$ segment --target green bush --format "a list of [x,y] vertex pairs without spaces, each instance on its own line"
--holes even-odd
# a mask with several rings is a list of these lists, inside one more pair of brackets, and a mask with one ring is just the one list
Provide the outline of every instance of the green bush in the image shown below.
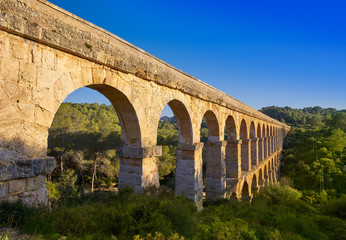
[[[146,236],[150,233],[153,237],[156,232],[159,232],[165,236],[170,236],[177,233],[181,236],[191,237],[195,232],[196,218],[197,211],[193,202],[183,197],[176,197],[170,193],[163,193],[159,191],[155,194],[132,194],[126,190],[117,195],[111,192],[96,192],[62,205],[51,211],[47,211],[36,219],[36,221],[28,221],[25,229],[31,233],[35,232],[47,236],[66,236],[73,239],[86,239],[91,236],[100,239],[110,239],[114,236],[120,239],[129,239],[135,235]],[[36,230],[32,223],[40,228]]]
[[320,230],[327,234],[328,235],[330,239],[337,240],[342,240],[346,239],[346,230],[344,226],[344,222],[340,219],[339,218],[321,215],[317,215],[315,216],[314,217],[314,222],[319,226]]
[[324,213],[330,215],[335,216],[344,220],[346,219],[346,195],[344,195],[340,198],[333,199],[326,203],[324,207]]
[[293,200],[297,200],[302,197],[302,193],[299,191],[287,185],[283,185],[280,183],[274,183],[263,188],[262,192],[262,196],[267,198],[271,200],[274,203],[278,203],[283,200],[289,200],[287,199]]
[[58,203],[60,204],[68,200],[75,199],[81,197],[82,192],[81,187],[80,187],[76,184],[77,180],[77,176],[73,170],[69,169],[68,169],[61,175],[60,180],[59,182],[55,182],[47,181],[47,182],[46,186],[49,193],[49,199],[53,205],[57,204]]
[[19,226],[30,221],[30,217],[33,215],[36,210],[23,205],[22,202],[8,203],[10,202],[5,202],[1,204],[0,205],[0,227],[5,227],[3,226],[12,227]]

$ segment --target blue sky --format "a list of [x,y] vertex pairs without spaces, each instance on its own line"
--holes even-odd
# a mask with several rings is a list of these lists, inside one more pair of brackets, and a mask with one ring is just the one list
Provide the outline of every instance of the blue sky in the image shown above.
[[[165,1],[160,0],[132,1],[51,0],[51,2],[109,31],[174,66],[192,75],[256,109],[267,106],[287,106],[298,108],[311,106],[332,107],[339,109],[346,109],[346,1],[317,1],[292,0],[288,1],[257,1],[233,1],[208,1],[204,0],[194,1],[185,0]],[[80,102],[103,102],[102,98],[94,97],[86,90],[80,90],[70,95],[65,101]]]

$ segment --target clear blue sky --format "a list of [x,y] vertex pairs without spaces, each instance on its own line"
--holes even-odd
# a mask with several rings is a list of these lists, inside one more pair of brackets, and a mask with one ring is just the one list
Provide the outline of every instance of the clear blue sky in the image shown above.
[[[298,108],[310,106],[333,107],[339,109],[346,109],[346,0],[307,1],[301,0],[271,1],[263,0],[241,1],[237,0],[213,1],[200,0],[196,1],[182,0],[167,1],[161,0],[132,1],[94,0],[52,0],[51,2],[107,30],[193,76],[215,87],[256,109],[267,106],[287,106]],[[91,102],[90,97],[85,91],[78,91],[67,98],[67,101],[80,102]],[[103,100],[95,100],[102,103]]]

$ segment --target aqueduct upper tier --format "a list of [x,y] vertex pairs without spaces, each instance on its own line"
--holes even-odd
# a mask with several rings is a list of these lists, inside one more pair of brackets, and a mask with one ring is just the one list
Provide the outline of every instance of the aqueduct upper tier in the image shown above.
[[[117,153],[121,160],[121,167],[119,177],[119,187],[129,185],[139,191],[145,187],[159,184],[158,178],[157,157],[161,155],[161,147],[156,145],[158,124],[163,108],[168,104],[173,111],[178,123],[179,133],[176,168],[176,193],[186,195],[200,205],[203,191],[202,176],[202,145],[199,132],[202,119],[206,118],[209,131],[207,150],[207,197],[213,199],[232,195],[249,197],[262,183],[276,180],[283,139],[289,130],[288,126],[267,116],[222,92],[166,63],[112,34],[44,0],[1,0],[0,5],[0,180],[0,200],[15,200],[19,198],[31,204],[46,204],[47,198],[44,175],[54,169],[55,160],[47,156],[47,145],[48,129],[60,105],[70,93],[82,87],[88,87],[98,91],[108,98],[116,110],[120,120],[125,144]],[[228,133],[226,141],[223,133],[226,127]]]

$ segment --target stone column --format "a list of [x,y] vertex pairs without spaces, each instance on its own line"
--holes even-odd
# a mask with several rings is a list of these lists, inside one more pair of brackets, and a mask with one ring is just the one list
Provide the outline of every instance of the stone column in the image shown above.
[[268,141],[268,156],[271,156],[272,154],[272,137],[270,136],[267,137]]
[[188,144],[186,143],[179,143],[177,149],[176,169],[175,182],[175,193],[178,195],[184,195],[189,198],[193,200],[196,204],[198,209],[202,211],[203,205],[203,190],[202,167],[202,153],[203,143]]
[[258,165],[259,163],[259,152],[258,150],[259,142],[258,138],[252,138],[251,141],[251,165]]
[[274,137],[275,147],[275,152],[279,151],[278,150],[278,140],[277,136]]
[[267,137],[263,137],[263,143],[264,155],[264,159],[262,160],[266,160],[268,156],[268,141]]
[[269,184],[273,183],[272,174],[273,170],[272,172],[272,169],[270,169],[268,175],[268,182]]
[[159,187],[159,176],[157,163],[158,159],[156,158],[162,155],[162,146],[142,147],[138,147],[126,146],[117,148],[116,154],[120,159],[120,169],[118,185],[120,190],[121,189],[126,186],[129,186],[133,188],[135,192],[141,192],[144,188],[152,186]]
[[206,162],[206,198],[208,199],[215,200],[220,198],[224,198],[226,193],[226,163],[225,158],[226,152],[225,152],[227,141],[219,141],[215,142],[208,142],[206,146],[207,147]]
[[264,143],[263,138],[258,138],[258,154],[259,162],[262,162],[264,159],[264,150],[263,146],[264,144],[263,145],[263,141]]
[[232,140],[227,144],[226,149],[226,177],[229,178],[236,178],[236,179],[241,177],[241,147],[242,141],[243,140],[240,139],[236,140]]
[[241,161],[242,171],[251,171],[251,140],[249,139],[242,139],[241,156]]

